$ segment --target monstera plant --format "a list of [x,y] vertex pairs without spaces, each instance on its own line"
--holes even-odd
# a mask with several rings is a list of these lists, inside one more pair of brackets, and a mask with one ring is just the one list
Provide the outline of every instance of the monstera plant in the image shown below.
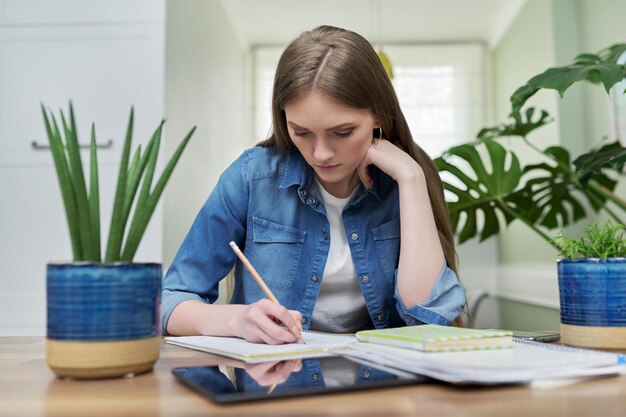
[[[450,148],[435,162],[444,179],[444,187],[449,197],[448,206],[453,227],[461,243],[478,236],[482,241],[498,233],[505,226],[515,221],[524,223],[550,244],[559,249],[549,234],[549,230],[565,227],[587,216],[589,210],[606,212],[616,222],[622,224],[626,213],[626,201],[614,193],[626,161],[626,150],[618,140],[604,144],[574,159],[568,150],[561,146],[542,147],[529,140],[529,134],[553,121],[547,111],[530,107],[522,109],[528,99],[541,89],[554,89],[562,96],[571,85],[583,81],[599,84],[609,93],[612,87],[626,78],[626,66],[617,62],[626,51],[626,44],[616,44],[595,54],[580,54],[571,65],[552,68],[532,78],[511,96],[512,109],[509,122],[480,130],[475,141]],[[541,162],[522,166],[514,151],[507,149],[498,142],[503,138],[518,138],[541,157]]]

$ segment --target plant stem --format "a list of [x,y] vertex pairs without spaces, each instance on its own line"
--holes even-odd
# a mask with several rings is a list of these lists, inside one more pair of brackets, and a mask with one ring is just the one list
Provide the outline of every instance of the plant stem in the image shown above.
[[551,238],[523,216],[513,210],[505,204],[502,200],[498,200],[498,203],[502,209],[512,216],[520,220],[526,224],[530,228],[543,238],[546,242],[559,251],[561,249],[553,243]]
[[623,210],[626,211],[626,201],[625,201],[616,195],[611,190],[606,187],[599,184],[592,180],[588,181],[588,186],[606,197],[617,205]]
[[605,206],[604,208],[607,212],[617,223],[621,224],[625,224],[612,210]]

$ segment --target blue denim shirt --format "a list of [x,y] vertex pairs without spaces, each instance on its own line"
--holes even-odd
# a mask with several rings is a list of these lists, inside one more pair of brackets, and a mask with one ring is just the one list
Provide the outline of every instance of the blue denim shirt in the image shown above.
[[[329,224],[324,206],[316,190],[313,170],[298,152],[276,153],[267,148],[255,147],[244,152],[221,176],[215,188],[200,211],[164,278],[162,302],[162,324],[164,331],[174,307],[185,300],[198,300],[212,304],[218,297],[218,282],[235,266],[235,285],[231,304],[250,304],[266,296],[240,262],[228,244],[231,240],[237,243],[282,305],[302,313],[304,330],[308,328],[322,280],[329,249]],[[341,214],[360,286],[374,327],[381,328],[427,323],[449,325],[460,313],[465,301],[464,291],[453,271],[444,265],[428,300],[418,305],[405,306],[399,296],[396,283],[400,244],[400,217],[398,184],[374,166],[369,169],[375,184],[371,190],[361,187]]]

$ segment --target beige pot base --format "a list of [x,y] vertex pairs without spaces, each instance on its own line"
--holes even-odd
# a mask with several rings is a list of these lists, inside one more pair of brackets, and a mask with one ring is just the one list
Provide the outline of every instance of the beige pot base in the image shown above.
[[626,327],[613,327],[585,326],[569,325],[561,323],[561,342],[567,345],[592,348],[605,349],[614,349],[621,350],[626,349]]
[[46,344],[48,365],[57,376],[80,379],[89,379],[118,377],[130,374],[138,374],[150,371],[159,357],[160,345],[160,337],[126,341],[102,342],[82,342],[54,340],[48,339]]

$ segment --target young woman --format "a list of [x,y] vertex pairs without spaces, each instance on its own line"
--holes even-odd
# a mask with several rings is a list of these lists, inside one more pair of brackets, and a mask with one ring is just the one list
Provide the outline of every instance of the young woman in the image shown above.
[[[323,25],[299,36],[284,51],[277,67],[273,92],[273,135],[258,146],[246,151],[225,171],[197,217],[164,279],[163,300],[163,330],[172,335],[215,335],[240,337],[250,341],[274,344],[295,341],[301,329],[344,332],[427,323],[450,325],[458,321],[465,302],[463,289],[457,277],[454,243],[439,175],[427,154],[414,142],[391,83],[379,59],[369,42],[357,33]],[[231,250],[228,241],[235,241],[282,304],[271,303]],[[212,305],[218,295],[218,283],[235,265],[235,286],[230,305]]]

